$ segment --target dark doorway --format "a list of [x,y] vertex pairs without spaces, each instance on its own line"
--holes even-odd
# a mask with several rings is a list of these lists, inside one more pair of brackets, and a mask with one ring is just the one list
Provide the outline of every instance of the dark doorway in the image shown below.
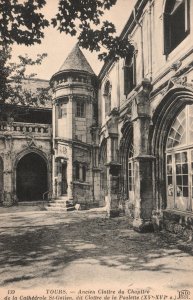
[[33,201],[42,200],[43,198],[43,193],[47,192],[48,187],[47,178],[47,168],[46,163],[43,158],[39,155],[35,153],[30,153],[21,158],[18,163],[16,173],[16,188],[17,196],[19,201]]
[[66,163],[62,163],[62,185],[61,189],[62,189],[61,191],[62,195],[66,195],[67,193],[67,186],[68,188],[67,183],[67,165]]

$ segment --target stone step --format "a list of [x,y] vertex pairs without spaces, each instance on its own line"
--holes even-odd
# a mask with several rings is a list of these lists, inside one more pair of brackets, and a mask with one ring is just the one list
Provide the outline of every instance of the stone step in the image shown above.
[[57,196],[59,197],[55,198],[57,200],[69,200],[67,196]]
[[68,205],[66,206],[62,204],[54,203],[50,203],[49,202],[48,207],[55,207],[62,208],[66,208],[75,207],[72,205]]
[[53,199],[49,202],[54,203],[59,203],[68,204],[66,205],[71,204],[69,205],[73,204],[73,201],[67,200],[57,199]]
[[66,202],[60,201],[62,202],[56,201],[50,201],[48,204],[48,206],[54,206],[65,207],[69,207],[74,206],[72,202]]
[[58,211],[56,212],[65,211],[71,211],[75,210],[75,207],[74,206],[70,207],[60,207],[56,206],[58,207],[51,206],[47,206],[46,209],[46,210],[51,211]]
[[75,209],[73,202],[73,201],[68,199],[67,196],[61,196],[56,198],[49,201],[49,202],[46,209],[50,211],[70,211]]

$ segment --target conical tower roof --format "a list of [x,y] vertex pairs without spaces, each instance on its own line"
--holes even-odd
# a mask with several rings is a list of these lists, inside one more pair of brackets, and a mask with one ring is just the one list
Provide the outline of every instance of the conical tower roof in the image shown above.
[[95,74],[87,60],[82,52],[79,47],[77,42],[77,44],[74,47],[70,53],[67,57],[60,69],[58,73],[60,73],[64,71],[82,71],[95,75]]

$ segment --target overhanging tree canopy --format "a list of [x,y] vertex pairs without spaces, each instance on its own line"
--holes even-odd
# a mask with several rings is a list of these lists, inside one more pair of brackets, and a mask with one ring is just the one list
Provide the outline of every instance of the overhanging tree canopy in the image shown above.
[[[58,30],[72,36],[76,35],[79,41],[79,45],[91,51],[99,51],[99,59],[106,60],[111,59],[115,59],[119,57],[126,57],[128,54],[133,52],[133,48],[128,39],[120,39],[116,34],[116,29],[113,23],[106,20],[102,20],[104,16],[104,12],[116,4],[117,0],[58,0],[58,11],[56,15],[52,17],[51,24]],[[0,80],[0,100],[3,101],[7,97],[10,92],[7,88],[8,79],[13,71],[10,65],[6,65],[10,55],[9,46],[14,43],[20,44],[24,44],[28,46],[41,42],[44,37],[44,29],[50,25],[48,21],[42,12],[42,10],[46,5],[47,0],[0,0]],[[25,67],[33,62],[28,59],[25,61]],[[21,76],[25,76],[23,72]]]

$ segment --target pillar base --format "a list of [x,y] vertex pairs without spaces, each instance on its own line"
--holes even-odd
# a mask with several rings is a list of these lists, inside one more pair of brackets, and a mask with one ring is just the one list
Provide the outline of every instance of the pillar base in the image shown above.
[[154,231],[154,228],[151,220],[145,220],[138,218],[140,219],[134,219],[133,223],[132,226],[133,224],[133,229],[136,231],[141,233],[152,232]]

